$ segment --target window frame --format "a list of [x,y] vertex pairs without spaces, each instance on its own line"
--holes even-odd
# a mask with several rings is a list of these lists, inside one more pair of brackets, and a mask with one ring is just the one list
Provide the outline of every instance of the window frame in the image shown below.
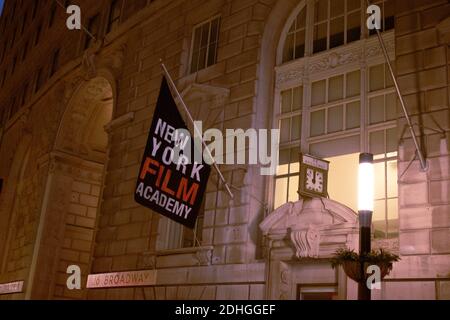
[[[214,16],[204,21],[193,26],[192,30],[190,51],[188,65],[188,73],[191,74],[195,73],[212,66],[217,63],[217,57],[219,45],[220,30],[221,24],[221,15],[219,14]],[[204,67],[199,69],[199,59],[197,62],[197,66],[195,71],[192,67],[192,62],[194,54],[195,36],[196,30],[203,27],[203,26],[209,23],[208,30],[208,38],[206,46],[205,63]],[[212,24],[216,19],[218,20],[217,35],[215,46],[215,54],[214,63],[208,65],[209,52],[211,44],[210,42],[211,38]]]
[[[121,0],[113,0],[110,5],[108,13],[108,19],[106,29],[106,34],[108,34],[113,31],[114,31],[114,27],[113,29],[112,27],[116,21],[117,23],[117,28],[119,27],[121,19],[123,6],[123,1]],[[118,16],[112,19],[113,12],[114,8],[114,4],[115,4],[119,7],[119,11]]]
[[[299,144],[285,143],[280,143],[280,151],[286,148],[299,147],[303,153],[309,153],[311,146],[317,143],[328,142],[338,139],[342,139],[358,137],[359,144],[356,148],[362,152],[369,150],[369,134],[374,130],[379,130],[397,125],[396,118],[378,123],[369,124],[369,98],[381,95],[386,96],[396,92],[391,82],[386,87],[386,67],[384,71],[384,88],[370,92],[370,67],[385,63],[384,57],[380,51],[370,51],[370,55],[365,53],[375,46],[379,46],[378,39],[369,36],[368,32],[361,32],[362,36],[359,40],[314,54],[312,52],[312,38],[310,33],[305,46],[305,57],[284,62],[283,59],[286,37],[291,25],[301,10],[307,9],[306,15],[311,27],[314,23],[311,17],[311,10],[314,10],[310,3],[301,2],[288,20],[278,46],[275,71],[275,91],[273,103],[273,127],[279,128],[279,112],[282,99],[281,94],[284,90],[299,86],[304,86],[303,97],[301,140]],[[325,133],[317,136],[311,136],[311,113],[323,109],[328,109],[339,105],[343,106],[343,131],[327,133],[327,126],[325,122]],[[332,77],[343,75],[343,89],[342,98],[329,102],[328,97],[325,102],[318,105],[312,106],[312,85],[314,81],[325,80],[325,93],[326,97],[329,89],[328,83]],[[358,100],[360,107],[359,127],[347,129],[345,124],[347,120],[345,106]],[[347,75],[360,69],[360,80],[359,94],[348,96],[346,89]],[[382,33],[382,37],[387,41],[389,56],[395,51],[395,28]],[[269,206],[274,210],[275,196],[275,180],[279,177],[275,175],[270,181],[269,192]],[[358,52],[358,59],[353,59],[349,52]],[[348,61],[340,62],[338,56],[349,57]],[[325,111],[325,121],[328,119]],[[389,160],[397,159],[394,157]]]
[[[101,16],[99,12],[97,12],[90,16],[87,21],[86,27],[87,31],[91,34],[86,33],[87,32],[83,33],[84,35],[83,40],[84,38],[83,45],[83,51],[84,51],[91,47],[95,41],[96,38],[97,40],[101,31]],[[96,29],[94,33],[92,29],[92,28],[96,25],[97,31]],[[95,38],[93,39],[91,35]]]

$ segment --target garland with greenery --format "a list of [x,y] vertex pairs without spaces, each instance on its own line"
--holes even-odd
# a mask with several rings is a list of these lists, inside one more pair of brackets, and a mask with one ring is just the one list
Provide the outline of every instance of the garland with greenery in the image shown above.
[[337,250],[334,256],[331,260],[332,267],[334,268],[347,262],[357,262],[362,261],[366,263],[378,265],[382,265],[383,264],[387,266],[390,271],[392,268],[393,262],[396,262],[400,260],[399,256],[388,251],[383,249],[374,250],[360,257],[360,255],[352,250],[346,248],[342,248]]

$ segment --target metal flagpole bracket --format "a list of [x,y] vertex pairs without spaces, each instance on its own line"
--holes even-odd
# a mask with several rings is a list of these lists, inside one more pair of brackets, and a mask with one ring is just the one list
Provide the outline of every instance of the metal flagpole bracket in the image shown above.
[[[397,79],[394,73],[390,59],[380,31],[378,28],[375,28],[386,62],[396,90],[401,106],[407,122],[408,127],[412,136],[413,142],[415,146],[417,155],[419,159],[422,171],[427,171],[428,167],[427,163],[420,147],[409,115],[402,95],[398,83]],[[367,5],[369,6],[371,5],[369,0],[367,0]]]
[[177,97],[180,102],[193,125],[194,129],[199,136],[202,137],[202,144],[206,151],[207,149],[208,156],[213,162],[212,164],[217,172],[229,195],[231,199],[234,199],[234,196],[229,186],[219,168],[203,138],[202,134],[198,128],[195,124],[194,120],[181,95],[178,90],[165,65],[160,58],[160,63],[163,71],[165,75],[168,80],[169,84],[176,93]]

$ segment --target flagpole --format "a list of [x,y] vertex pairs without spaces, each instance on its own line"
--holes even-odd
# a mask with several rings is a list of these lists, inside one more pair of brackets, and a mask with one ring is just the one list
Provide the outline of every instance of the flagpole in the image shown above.
[[208,147],[203,139],[202,134],[195,124],[194,120],[179,92],[168,71],[164,63],[160,59],[161,66],[167,79],[168,79],[170,85],[175,92],[180,102],[188,116],[193,125],[196,132],[201,138],[203,147],[207,150],[209,156],[213,162],[212,164],[217,172],[229,195],[234,200],[234,196],[229,186],[219,168]]

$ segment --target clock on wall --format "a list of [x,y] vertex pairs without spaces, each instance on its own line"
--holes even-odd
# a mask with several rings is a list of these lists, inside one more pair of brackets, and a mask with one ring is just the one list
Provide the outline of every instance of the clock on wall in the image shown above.
[[328,161],[305,154],[300,154],[300,169],[299,188],[298,193],[303,196],[312,197],[328,197],[327,188],[327,182],[329,165]]

